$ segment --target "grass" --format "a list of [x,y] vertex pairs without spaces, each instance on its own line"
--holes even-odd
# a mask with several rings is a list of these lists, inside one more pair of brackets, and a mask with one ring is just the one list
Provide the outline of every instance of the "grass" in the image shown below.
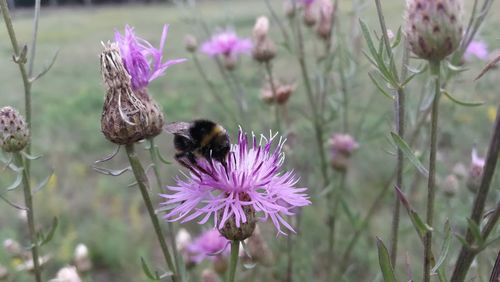
[[[263,1],[208,1],[200,4],[196,11],[184,6],[153,5],[143,6],[107,6],[88,9],[63,8],[42,10],[35,68],[40,69],[58,49],[59,53],[55,67],[33,87],[33,128],[34,152],[45,155],[33,164],[35,178],[41,180],[53,169],[55,173],[44,190],[34,197],[38,223],[47,227],[53,216],[58,216],[61,223],[54,240],[42,250],[54,256],[45,272],[47,278],[71,260],[74,246],[81,241],[88,245],[96,268],[87,281],[146,281],[140,269],[140,255],[161,263],[161,254],[154,250],[154,236],[138,192],[126,187],[132,177],[109,178],[91,170],[92,162],[113,151],[114,147],[100,134],[100,117],[104,94],[100,74],[98,57],[102,49],[100,42],[112,40],[114,30],[122,30],[125,24],[131,24],[141,36],[157,45],[163,23],[170,24],[165,54],[167,58],[190,57],[183,47],[184,34],[192,33],[201,38],[206,37],[195,18],[202,15],[211,28],[232,25],[241,35],[249,35],[256,16],[268,14]],[[359,66],[348,77],[352,128],[362,147],[354,156],[350,173],[340,228],[339,246],[346,244],[353,227],[366,212],[367,207],[391,172],[395,158],[386,152],[394,150],[386,139],[391,128],[391,101],[378,94],[366,75],[369,64],[359,55]],[[333,262],[324,262],[327,230],[324,202],[319,195],[319,172],[314,169],[316,149],[302,145],[313,142],[312,132],[304,115],[306,101],[297,66],[291,54],[281,47],[275,66],[278,77],[297,81],[299,88],[290,101],[291,127],[295,137],[288,153],[289,166],[295,168],[301,176],[301,184],[310,188],[313,205],[304,209],[301,234],[296,243],[295,279],[301,281],[325,279],[325,271]],[[469,164],[471,145],[476,143],[484,155],[492,123],[491,112],[499,102],[497,85],[498,69],[475,84],[472,80],[483,64],[476,61],[450,88],[454,96],[467,100],[483,100],[485,105],[478,108],[463,108],[444,98],[440,137],[449,136],[450,143],[442,146],[438,175],[443,179],[457,162]],[[187,120],[203,117],[221,121],[235,137],[238,124],[218,108],[192,63],[188,62],[174,67],[168,71],[166,76],[153,82],[150,92],[162,105],[168,121]],[[393,198],[388,196],[354,251],[352,267],[346,276],[349,281],[380,281],[375,243],[375,234],[388,242]],[[258,98],[265,71],[249,58],[243,58],[238,76],[242,77],[252,114],[243,124],[245,129],[266,133],[273,123],[273,114]],[[11,51],[5,28],[0,28],[0,105],[12,105],[22,110],[22,86],[16,65],[11,62]],[[458,196],[449,200],[439,193],[436,208],[441,223],[448,216],[455,227],[463,229],[472,198],[462,182]],[[0,207],[0,241],[13,237],[25,243],[27,239],[24,226],[17,217],[17,211],[1,202]],[[281,281],[286,269],[286,238],[275,238],[273,230],[265,224],[264,231],[278,257],[276,267],[257,270],[270,280]],[[421,247],[411,242],[418,240],[407,217],[403,215],[401,226],[401,257],[408,251],[416,278],[420,273]],[[498,30],[500,6],[497,2],[480,36],[489,43],[491,49],[500,49]],[[16,11],[14,23],[20,42],[30,42],[31,11]],[[389,28],[395,31],[402,20],[403,1],[390,1],[385,7]],[[358,24],[347,17],[351,7],[350,1],[339,2],[343,17],[336,23],[344,30],[344,41],[351,36],[350,27]],[[411,124],[422,89],[422,79],[410,84],[409,107]],[[493,247],[478,258],[478,272],[484,280],[496,253]],[[363,12],[363,19],[375,30],[379,30],[373,5],[369,2]],[[170,157],[174,155],[170,136],[160,136],[157,142],[164,154]],[[162,168],[164,183],[172,184],[179,167],[175,164]],[[424,184],[414,190],[415,207],[423,213]],[[222,79],[210,71],[212,78],[229,103],[233,103]],[[123,168],[127,162],[122,154],[109,165],[114,168]],[[340,93],[331,92],[332,112],[335,116]],[[340,130],[340,119],[336,118],[328,125],[329,133]],[[317,48],[311,34],[307,52],[313,54]],[[212,71],[216,69],[210,60],[200,55],[203,64]],[[0,187],[7,186],[12,179],[2,172]],[[0,252],[0,264],[12,266],[4,252]],[[413,170],[409,167],[406,174],[406,183],[413,179]],[[499,190],[494,188],[492,204],[499,200]],[[460,244],[455,239],[451,254],[453,258]],[[276,28],[271,26],[277,42],[281,38]],[[281,1],[273,1],[273,5],[280,11]],[[11,197],[15,200],[21,199],[16,191]],[[425,141],[427,132],[423,131],[420,142]],[[192,225],[189,230],[201,230],[199,226]],[[402,278],[404,264],[398,266]],[[412,66],[417,67],[419,63],[413,60]]]

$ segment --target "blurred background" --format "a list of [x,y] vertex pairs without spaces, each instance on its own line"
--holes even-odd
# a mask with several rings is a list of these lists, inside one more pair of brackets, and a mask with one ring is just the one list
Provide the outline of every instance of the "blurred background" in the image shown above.
[[[44,274],[47,279],[53,277],[58,269],[72,262],[75,246],[83,242],[88,248],[94,268],[84,277],[85,281],[147,281],[141,269],[140,256],[145,257],[152,265],[161,267],[163,262],[138,189],[126,187],[132,180],[131,174],[115,177],[100,175],[92,169],[93,162],[113,152],[115,146],[106,140],[100,130],[100,119],[105,92],[101,81],[99,55],[102,50],[101,42],[113,41],[114,31],[122,31],[126,24],[134,26],[137,34],[157,47],[164,23],[170,25],[164,56],[168,58],[188,58],[187,62],[169,68],[165,76],[153,81],[148,91],[162,105],[167,122],[205,118],[216,120],[226,127],[234,141],[239,124],[247,131],[267,134],[274,124],[272,109],[260,99],[261,89],[265,83],[264,69],[249,56],[242,56],[236,72],[241,82],[250,111],[243,122],[232,119],[213,98],[194,65],[192,55],[184,49],[185,34],[192,34],[202,43],[217,28],[232,27],[241,37],[250,37],[256,16],[271,15],[264,1],[170,1],[46,0],[42,4],[35,69],[41,69],[58,50],[58,57],[51,71],[33,86],[33,152],[44,156],[32,163],[32,177],[39,181],[54,171],[45,188],[33,196],[38,227],[48,228],[54,216],[59,218],[59,225],[52,241],[41,249],[52,258],[45,266]],[[341,253],[372,202],[392,174],[395,160],[388,137],[393,125],[392,102],[379,94],[367,75],[370,65],[359,50],[366,49],[354,14],[359,15],[372,29],[380,30],[373,2],[340,0],[335,26],[339,30],[334,39],[336,43],[358,38],[358,51],[350,48],[345,54],[349,107],[349,130],[361,146],[352,158],[342,203],[337,246],[339,250],[334,262],[326,260],[327,210],[318,175],[316,151],[312,129],[306,116],[309,110],[299,68],[294,56],[281,45],[282,37],[275,22],[271,20],[270,35],[278,45],[278,53],[273,63],[275,77],[296,83],[297,88],[287,105],[288,127],[285,133],[288,137],[286,167],[294,169],[300,177],[299,187],[308,186],[312,204],[302,210],[301,223],[294,241],[293,281],[329,281],[326,270],[342,260]],[[485,155],[497,107],[500,101],[498,86],[499,69],[493,70],[476,83],[473,79],[487,62],[475,58],[465,62],[467,70],[454,79],[448,88],[456,98],[471,101],[485,101],[481,107],[462,107],[443,98],[441,110],[438,176],[443,181],[458,165],[468,169],[472,147],[476,144],[480,155]],[[381,281],[376,248],[375,235],[389,241],[393,194],[389,191],[354,248],[345,281]],[[0,106],[11,105],[23,111],[23,89],[17,66],[12,61],[12,51],[5,26],[0,23]],[[275,264],[270,267],[259,266],[242,270],[241,279],[251,281],[285,281],[287,270],[287,238],[276,234],[270,222],[260,225],[264,236],[275,256]],[[473,198],[463,179],[458,177],[458,189],[452,198],[439,192],[436,202],[437,222],[443,224],[448,217],[455,231],[463,231]],[[402,210],[400,256],[408,258],[417,279],[421,272],[422,248],[406,212]],[[26,245],[28,241],[24,218],[17,210],[0,201],[0,242],[12,238]],[[32,0],[10,1],[16,33],[21,44],[30,43],[33,17]],[[491,53],[500,50],[500,5],[498,1],[477,37],[486,42]],[[172,160],[172,164],[161,168],[163,182],[171,186],[181,167],[173,161],[172,137],[165,134],[156,138],[162,154]],[[471,272],[476,281],[487,281],[499,247],[498,242],[481,254]],[[221,94],[233,108],[237,108],[213,60],[204,54],[198,54],[198,58]],[[330,120],[325,127],[326,137],[341,130],[339,84],[329,94]],[[427,84],[425,78],[417,78],[408,85],[409,124],[413,122]],[[404,1],[383,1],[388,27],[396,33],[403,20]],[[413,206],[424,214],[425,180],[412,182],[416,174],[409,164],[405,182],[416,184],[410,190]],[[314,35],[305,31],[307,54],[312,65],[319,48]],[[447,269],[452,269],[454,260],[461,246],[459,240],[453,239]],[[0,263],[14,271],[16,264],[6,251],[0,249]],[[120,154],[105,166],[115,169],[127,167],[125,155]],[[497,172],[493,183],[490,204],[498,202],[500,178]],[[0,187],[7,187],[16,178],[5,170],[0,170]],[[209,227],[186,223],[185,227],[194,236]],[[273,0],[271,4],[280,18],[284,18],[283,1]],[[30,281],[29,274],[17,272],[9,281]],[[8,194],[14,203],[22,203],[21,189]],[[197,281],[205,263],[192,269],[193,281]],[[428,129],[424,126],[417,143],[425,145]],[[137,148],[147,164],[146,144],[140,144]],[[396,270],[404,276],[405,266],[401,263]],[[155,203],[160,201],[153,186],[152,192]],[[412,66],[418,68],[424,62],[412,61]],[[336,82],[339,75],[334,67],[332,76]]]

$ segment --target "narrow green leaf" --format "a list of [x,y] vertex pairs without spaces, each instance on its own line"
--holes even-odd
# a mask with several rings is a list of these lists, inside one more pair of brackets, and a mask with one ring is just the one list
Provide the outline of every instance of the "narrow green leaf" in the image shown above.
[[39,246],[42,246],[50,242],[52,239],[54,235],[58,225],[58,218],[56,217],[54,217],[51,227],[51,228],[47,234],[48,235],[45,235],[41,234],[42,239],[40,243],[39,241]]
[[454,232],[454,236],[458,239],[461,244],[467,248],[470,248],[471,247],[464,237],[458,233]]
[[405,156],[417,169],[423,176],[427,178],[428,176],[428,171],[420,161],[415,155],[409,146],[397,133],[393,132],[391,132],[392,139]]
[[449,61],[446,65],[448,69],[452,71],[453,72],[463,72],[468,70],[467,68],[459,66],[454,65],[450,62]]
[[481,234],[480,228],[476,222],[469,218],[467,218],[468,227],[472,234],[474,238],[478,245],[481,245],[484,241]]
[[480,246],[477,250],[478,253],[482,251],[488,247],[489,246],[500,241],[500,236],[498,236],[494,238],[487,241]]
[[376,56],[378,54],[375,48],[374,44],[367,26],[366,25],[363,20],[360,19],[359,21],[360,23],[361,29],[369,50],[372,55],[372,56]]
[[93,169],[98,172],[105,175],[118,176],[126,172],[131,170],[131,168],[130,166],[123,169],[117,170],[113,170],[105,168],[94,166],[92,166]]
[[22,169],[21,167],[19,172],[17,172],[17,176],[15,180],[12,184],[5,188],[6,191],[10,191],[15,189],[19,187],[22,181],[23,172],[22,174],[23,167]]
[[468,102],[462,101],[454,97],[449,93],[446,91],[442,91],[443,94],[453,102],[459,105],[467,107],[475,107],[483,105],[485,103],[482,101],[472,102]]
[[153,274],[143,258],[141,256],[141,263],[144,274],[151,280],[158,281],[160,280],[160,278],[157,272],[156,272]]
[[158,156],[160,161],[165,164],[168,165],[169,165],[172,163],[169,161],[165,158],[163,156],[160,151],[158,147],[156,147],[156,152]]
[[36,160],[41,158],[42,157],[44,156],[42,155],[31,155],[23,151],[21,151],[21,154],[27,159],[32,160]]
[[383,277],[385,282],[395,282],[397,281],[390,261],[390,257],[387,249],[381,239],[377,237],[377,243],[379,262]]
[[399,27],[395,37],[394,41],[391,46],[392,49],[396,48],[400,43],[402,38],[402,31],[401,27]]
[[444,262],[447,256],[449,249],[451,241],[451,230],[450,225],[448,219],[445,224],[444,231],[444,239],[443,244],[441,250],[440,256],[437,261],[435,265],[430,272],[434,273],[439,269]]
[[422,242],[423,242],[425,234],[428,232],[432,232],[434,230],[424,222],[418,214],[411,206],[409,202],[403,192],[397,187],[395,187],[396,192],[399,199],[403,205],[405,207],[413,225]]
[[369,76],[373,83],[382,94],[388,98],[392,100],[395,98],[392,96],[384,90],[384,89],[373,76],[371,73],[368,73]]
[[35,189],[33,189],[33,194],[37,193],[38,192],[46,186],[50,179],[54,174],[54,171],[52,171],[48,176],[35,187]]

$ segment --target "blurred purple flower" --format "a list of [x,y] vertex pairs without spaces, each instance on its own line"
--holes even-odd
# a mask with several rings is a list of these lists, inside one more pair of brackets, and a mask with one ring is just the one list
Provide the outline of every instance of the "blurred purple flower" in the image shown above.
[[252,48],[252,43],[250,39],[246,38],[239,38],[234,31],[230,30],[227,30],[216,33],[211,39],[203,44],[201,48],[201,51],[211,56],[222,55],[234,58],[238,55],[244,53],[246,54],[250,52]]
[[192,169],[200,176],[193,173],[185,180],[177,179],[177,186],[169,186],[168,188],[174,194],[161,194],[166,200],[162,205],[175,205],[163,218],[172,221],[181,220],[185,222],[202,217],[198,224],[205,224],[213,215],[215,226],[220,230],[229,219],[234,218],[237,227],[248,221],[243,208],[249,206],[262,216],[260,220],[266,220],[269,216],[279,233],[285,234],[281,229],[281,224],[293,232],[293,228],[284,220],[283,215],[293,215],[295,207],[301,207],[311,204],[305,192],[308,188],[293,188],[298,181],[292,171],[280,173],[280,169],[284,161],[284,153],[282,152],[284,141],[280,138],[278,144],[272,148],[276,134],[268,139],[262,135],[258,144],[256,136],[252,134],[251,143],[248,145],[248,136],[240,129],[238,143],[232,145],[227,162],[227,171],[221,163],[202,159],[198,160],[198,168],[194,165]]
[[229,253],[229,248],[226,248],[230,241],[221,235],[217,229],[213,228],[204,232],[198,237],[192,243],[187,246],[186,251],[188,252],[190,260],[195,263],[199,263],[207,258],[215,259],[217,255],[218,256],[227,256]]
[[483,41],[475,40],[471,42],[470,43],[465,51],[464,58],[467,60],[471,60],[473,56],[481,60],[487,60],[488,58],[488,47],[486,43]]
[[309,6],[313,4],[315,1],[316,0],[301,0],[300,2],[305,6]]
[[120,34],[117,30],[115,33],[115,40],[118,45],[125,67],[131,78],[133,90],[141,89],[145,87],[153,80],[164,74],[167,68],[172,65],[186,61],[186,59],[178,59],[168,60],[162,64],[163,54],[163,50],[168,31],[168,25],[164,25],[159,47],[158,49],[154,47],[147,41],[135,35],[133,27],[126,25],[124,35]]
[[329,143],[332,151],[332,153],[340,152],[345,153],[350,155],[353,151],[359,148],[359,145],[354,138],[350,135],[348,134],[336,133],[331,136]]
[[475,147],[472,149],[471,158],[471,166],[473,169],[477,169],[482,171],[485,165],[485,158],[482,158],[478,155],[477,150]]

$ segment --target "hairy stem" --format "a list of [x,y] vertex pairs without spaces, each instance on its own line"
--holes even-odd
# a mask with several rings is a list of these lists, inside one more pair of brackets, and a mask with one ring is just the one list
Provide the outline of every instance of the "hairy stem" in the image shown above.
[[266,72],[268,76],[271,89],[273,96],[274,107],[275,115],[276,129],[279,131],[281,128],[280,117],[279,110],[279,106],[277,98],[277,91],[272,71],[272,67],[271,62],[267,61],[264,63]]
[[174,267],[163,233],[161,229],[157,215],[155,213],[151,199],[149,195],[148,189],[149,185],[148,180],[143,167],[135,151],[134,144],[125,145],[127,156],[141,192],[143,199],[147,209],[163,254],[165,260],[169,269],[173,273],[172,277],[172,281],[177,281],[177,274]]
[[[500,105],[497,109],[497,115],[488,151],[481,181],[478,191],[475,198],[473,207],[470,218],[472,220],[479,226],[484,210],[490,186],[495,170],[499,156],[500,150]],[[471,264],[478,252],[468,246],[463,246],[458,257],[452,276],[451,281],[464,281]],[[483,230],[483,238],[485,241],[490,232],[493,228],[498,219],[499,210],[498,205],[496,210]],[[469,228],[466,233],[466,240],[470,246],[474,243],[474,237],[472,232]]]
[[[160,193],[164,192],[162,183],[159,171],[159,164],[157,153],[157,148],[154,141],[154,138],[149,138],[149,151],[151,159],[153,163],[153,169],[156,180],[158,187]],[[180,274],[180,261],[177,250],[176,246],[175,237],[175,228],[173,223],[167,220],[167,234],[170,240],[170,244],[172,249],[173,256],[175,267],[175,273]],[[179,275],[181,282],[183,278]]]
[[232,240],[234,241],[231,241],[231,252],[230,259],[229,278],[228,282],[234,282],[235,280],[237,266],[238,260],[239,251],[240,241],[236,240]]
[[[434,210],[434,206],[436,179],[436,164],[437,142],[438,119],[440,92],[441,87],[440,82],[440,61],[429,61],[431,73],[435,80],[435,92],[432,106],[431,119],[430,148],[429,167],[427,202],[426,219],[427,226],[433,227]],[[433,264],[432,243],[432,232],[428,231],[425,235],[424,242],[424,282],[430,282],[431,277],[431,273],[430,271]]]
[[42,282],[41,275],[41,271],[39,257],[39,249],[36,235],[34,219],[34,209],[30,184],[29,176],[25,168],[25,162],[23,157],[20,152],[14,153],[15,162],[18,167],[23,168],[22,175],[22,179],[25,205],[27,209],[28,226],[31,243],[31,250],[33,262],[35,279],[38,282]]

